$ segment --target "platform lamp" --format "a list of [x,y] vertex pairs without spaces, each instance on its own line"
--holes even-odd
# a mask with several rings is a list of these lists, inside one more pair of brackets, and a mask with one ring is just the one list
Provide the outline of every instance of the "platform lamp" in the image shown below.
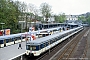
[[[50,36],[50,30],[47,31]],[[49,50],[49,55],[50,53],[50,48]],[[49,40],[49,44],[50,46],[50,42]]]

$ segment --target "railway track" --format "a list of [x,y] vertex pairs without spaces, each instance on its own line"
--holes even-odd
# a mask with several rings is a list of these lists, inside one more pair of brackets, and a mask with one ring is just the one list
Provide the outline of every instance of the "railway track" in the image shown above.
[[[29,59],[29,60],[66,60],[66,59],[69,60],[72,54],[75,52],[76,47],[78,45],[78,42],[80,41],[82,36],[85,34],[85,32],[88,30],[88,28],[85,28],[84,30],[79,33],[79,34],[76,34],[66,40],[65,40],[63,42],[59,44],[39,56],[39,57],[36,57],[36,58],[35,57],[31,59],[31,58],[25,59],[25,60],[28,60]],[[63,48],[68,42],[71,42],[69,43],[70,44],[65,47],[66,48],[59,52],[60,54],[59,56],[55,56],[54,59],[50,59],[53,55],[56,54],[58,50],[58,51]],[[85,54],[86,53],[86,50],[84,50],[84,54],[82,55],[83,58],[85,58],[86,55]],[[74,39],[72,39],[73,37]],[[84,47],[87,48],[87,47]],[[86,44],[86,45],[88,45]],[[76,37],[76,38],[75,38]],[[24,60],[24,59],[23,59]],[[71,60],[72,60],[72,59]]]
[[67,43],[71,40],[69,39],[66,40],[52,48],[39,56],[40,57],[34,60],[48,60],[51,59],[49,58],[53,56],[53,54],[54,54],[60,49]]
[[[75,48],[77,48],[78,43],[82,38],[83,40],[83,36],[88,29],[89,28],[85,29],[86,30],[82,31],[82,33],[70,42],[62,52],[59,53],[61,53],[57,60],[66,60],[77,59],[75,58],[70,58],[73,53],[75,52]],[[85,56],[84,54],[83,59]],[[85,41],[84,39],[83,41]],[[85,51],[84,50],[84,52],[85,52]]]

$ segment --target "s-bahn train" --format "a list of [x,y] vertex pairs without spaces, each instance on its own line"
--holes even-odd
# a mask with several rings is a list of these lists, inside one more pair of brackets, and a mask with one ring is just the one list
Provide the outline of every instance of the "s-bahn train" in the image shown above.
[[60,43],[71,36],[81,31],[82,29],[83,31],[83,26],[79,26],[79,27],[72,29],[68,30],[55,34],[51,35],[41,38],[31,41],[27,43],[26,44],[26,55],[31,56],[38,56],[46,51]]
[[[25,40],[24,38],[26,37],[21,36],[20,32],[19,34],[13,34],[4,36],[0,36],[0,48],[3,47],[4,47],[14,44],[18,43]],[[22,39],[22,40],[21,41],[21,39]]]

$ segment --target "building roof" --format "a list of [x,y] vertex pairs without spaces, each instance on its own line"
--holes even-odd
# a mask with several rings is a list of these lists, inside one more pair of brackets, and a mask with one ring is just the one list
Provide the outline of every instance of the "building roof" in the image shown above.
[[68,25],[77,25],[79,24],[73,23],[68,23]]

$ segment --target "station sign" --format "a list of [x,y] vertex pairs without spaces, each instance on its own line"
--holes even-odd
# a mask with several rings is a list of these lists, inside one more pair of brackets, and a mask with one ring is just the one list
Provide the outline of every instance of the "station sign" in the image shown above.
[[0,36],[3,36],[3,31],[0,31]]
[[10,29],[5,29],[5,35],[10,35]]

